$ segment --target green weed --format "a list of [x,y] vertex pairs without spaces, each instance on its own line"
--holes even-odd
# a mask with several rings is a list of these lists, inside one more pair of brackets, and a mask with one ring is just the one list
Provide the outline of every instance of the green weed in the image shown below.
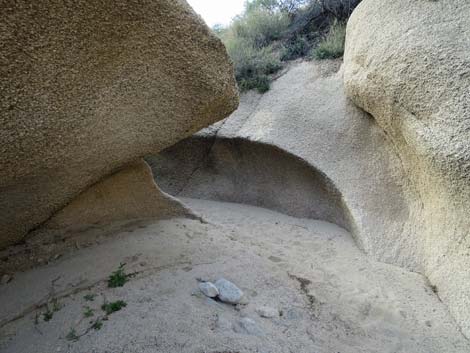
[[43,320],[46,322],[50,321],[53,317],[54,313],[59,311],[62,307],[59,302],[57,298],[53,298],[50,302],[48,302],[46,306],[46,310],[43,314]]
[[94,301],[94,299],[96,295],[94,294],[87,294],[83,297],[85,300],[86,301]]
[[121,300],[120,300],[112,302],[106,303],[105,303],[101,306],[102,310],[107,314],[105,315],[109,315],[113,313],[118,311],[127,306],[127,303]]
[[94,314],[94,310],[91,308],[87,306],[86,305],[85,310],[83,314],[85,318],[88,318],[93,316]]
[[125,263],[121,263],[116,271],[115,271],[109,276],[108,281],[108,287],[111,288],[122,287],[128,280],[128,275],[124,272]]
[[101,320],[99,319],[98,319],[92,324],[91,328],[95,330],[100,330],[102,328],[103,324]]
[[73,328],[72,327],[66,336],[66,339],[69,341],[77,341],[79,338],[77,334],[75,329]]

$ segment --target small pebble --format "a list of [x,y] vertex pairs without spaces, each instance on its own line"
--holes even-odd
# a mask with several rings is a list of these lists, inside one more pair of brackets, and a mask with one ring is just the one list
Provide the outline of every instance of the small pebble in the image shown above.
[[256,311],[260,317],[267,318],[279,317],[279,310],[276,309],[268,306],[263,306],[258,308],[257,307]]
[[221,278],[215,282],[215,287],[217,287],[219,294],[218,296],[220,300],[226,303],[234,304],[238,304],[242,300],[243,294],[242,290],[238,288],[235,284],[223,278]]
[[202,293],[206,296],[212,298],[216,297],[219,295],[219,291],[215,285],[213,283],[209,282],[200,282],[199,284],[199,288]]

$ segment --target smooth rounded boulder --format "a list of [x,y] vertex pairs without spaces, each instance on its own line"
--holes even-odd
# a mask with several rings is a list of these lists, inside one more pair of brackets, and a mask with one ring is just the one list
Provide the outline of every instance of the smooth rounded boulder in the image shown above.
[[231,64],[223,45],[184,0],[68,2],[54,0],[42,1],[12,1],[0,0],[2,11],[0,70],[0,110],[0,248],[19,242],[32,230],[38,227],[91,186],[149,153],[155,153],[204,127],[229,115],[238,106],[238,94]]
[[470,264],[470,220],[468,216],[470,208],[470,3],[465,0],[440,1],[376,0],[365,0],[356,9],[348,22],[344,63],[344,81],[347,95],[359,106],[371,114],[385,133],[386,138],[394,148],[406,173],[403,184],[410,209],[410,217],[403,227],[410,255],[410,260],[419,264],[418,270],[428,277],[442,301],[446,303],[465,334],[470,337],[470,285],[468,280]]

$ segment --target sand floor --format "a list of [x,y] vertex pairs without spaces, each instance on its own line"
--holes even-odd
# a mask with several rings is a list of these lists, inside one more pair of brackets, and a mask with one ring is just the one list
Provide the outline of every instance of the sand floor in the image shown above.
[[[373,261],[358,249],[349,233],[335,225],[324,222],[290,217],[265,209],[244,205],[186,199],[186,203],[208,222],[184,219],[137,222],[95,245],[68,253],[46,265],[16,274],[11,282],[0,286],[0,351],[12,353],[54,352],[93,353],[195,352],[200,353],[260,352],[353,353],[469,353],[470,346],[425,278],[397,267]],[[197,291],[197,279],[213,280],[223,276],[239,286],[246,293],[246,304],[237,306],[227,305],[204,297]],[[107,278],[122,263],[126,263],[125,272],[132,275],[123,287],[107,288]],[[102,303],[123,300],[127,305],[106,318],[101,308]],[[278,310],[280,315],[272,318],[262,318],[256,311],[265,305]],[[253,319],[255,326],[247,328],[240,324],[246,318]],[[48,321],[44,320],[48,305],[51,314]],[[95,296],[92,302],[84,298],[87,294]],[[101,329],[90,327],[97,322],[101,323]],[[90,317],[83,317],[87,310]]]

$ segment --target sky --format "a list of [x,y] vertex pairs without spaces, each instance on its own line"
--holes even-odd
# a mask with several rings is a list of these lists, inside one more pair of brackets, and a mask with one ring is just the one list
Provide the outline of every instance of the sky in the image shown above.
[[206,22],[210,27],[214,26],[216,24],[228,25],[233,17],[242,12],[243,10],[245,0],[186,0],[193,8],[197,13],[201,15]]

